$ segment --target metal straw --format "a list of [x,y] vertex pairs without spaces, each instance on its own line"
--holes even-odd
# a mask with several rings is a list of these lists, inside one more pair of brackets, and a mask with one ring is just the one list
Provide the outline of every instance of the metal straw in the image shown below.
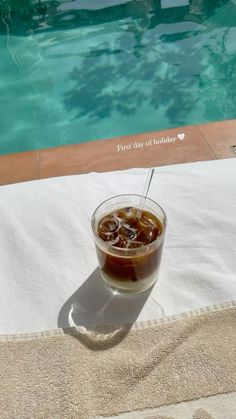
[[140,202],[138,208],[138,217],[142,216],[141,215],[141,211],[143,210],[145,203],[149,190],[151,183],[155,170],[155,168],[151,168],[153,169],[149,169],[145,184],[142,196],[140,200]]

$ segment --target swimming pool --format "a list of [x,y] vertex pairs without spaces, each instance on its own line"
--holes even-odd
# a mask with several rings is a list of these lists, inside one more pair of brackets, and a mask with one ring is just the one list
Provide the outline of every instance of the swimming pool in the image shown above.
[[0,154],[8,153],[82,142],[211,121],[236,118],[236,1],[213,0],[146,0],[141,1],[103,0],[57,1],[5,0],[0,3],[0,49],[1,53],[0,76]]

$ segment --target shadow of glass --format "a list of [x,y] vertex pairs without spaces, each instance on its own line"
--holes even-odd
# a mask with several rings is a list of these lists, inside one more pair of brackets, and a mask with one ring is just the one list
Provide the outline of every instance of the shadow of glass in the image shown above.
[[151,291],[151,289],[141,294],[135,295],[124,295],[116,294],[104,286],[98,268],[96,268],[88,278],[64,304],[61,309],[58,316],[58,327],[63,328],[65,332],[75,337],[92,350],[103,349],[107,349],[114,346],[124,338],[131,328],[133,323],[136,321]]

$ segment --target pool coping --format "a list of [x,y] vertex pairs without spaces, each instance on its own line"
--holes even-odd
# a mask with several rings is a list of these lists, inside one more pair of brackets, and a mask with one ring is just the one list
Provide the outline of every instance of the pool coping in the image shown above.
[[183,163],[236,157],[236,152],[233,148],[236,143],[236,119],[232,119],[204,124],[185,126],[159,131],[155,131],[103,140],[99,140],[63,146],[4,155],[0,155],[0,185],[3,185],[52,177],[93,172],[103,172],[138,167],[149,167]]

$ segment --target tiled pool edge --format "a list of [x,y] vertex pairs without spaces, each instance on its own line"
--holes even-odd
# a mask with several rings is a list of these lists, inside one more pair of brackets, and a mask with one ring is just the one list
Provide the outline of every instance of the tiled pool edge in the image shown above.
[[235,153],[231,147],[236,144],[236,119],[200,125],[196,125],[121,137],[53,148],[0,156],[0,185],[73,174],[95,171],[99,172],[124,169],[134,167],[147,167],[226,158],[236,157]]

